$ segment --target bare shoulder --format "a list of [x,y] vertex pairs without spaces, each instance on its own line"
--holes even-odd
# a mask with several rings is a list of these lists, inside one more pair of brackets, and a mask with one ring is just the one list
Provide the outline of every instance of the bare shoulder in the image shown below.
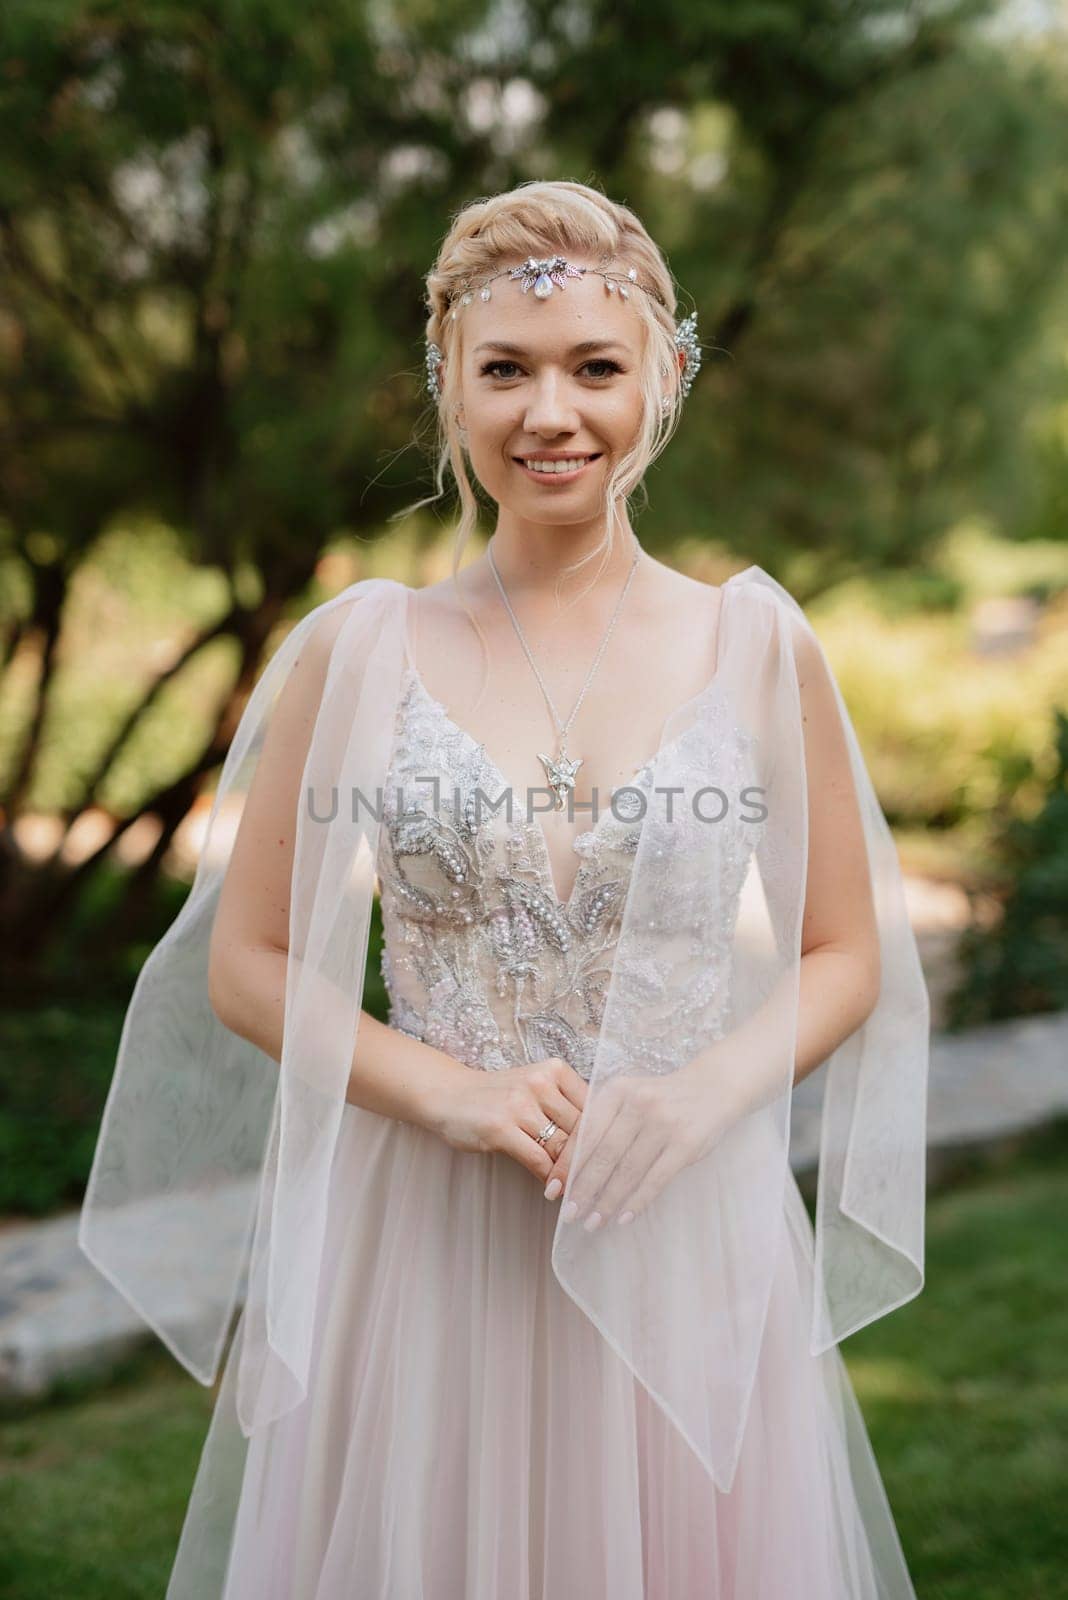
[[354,583],[346,590],[330,599],[321,602],[305,615],[302,625],[306,631],[311,649],[328,654],[335,644],[340,633],[355,612],[382,592],[383,579],[367,578]]
[[496,594],[490,594],[477,564],[469,565],[437,582],[409,590],[408,613],[411,649],[421,672],[430,674],[433,692],[448,702],[466,703],[482,676],[482,649],[501,625]]
[[303,635],[294,662],[294,675],[301,678],[311,675],[321,683],[325,681],[331,659],[343,636],[346,658],[351,666],[367,659],[376,635],[373,620],[383,615],[383,607],[396,605],[404,587],[393,580],[366,577],[341,593],[321,603],[308,612],[297,626]]
[[455,575],[450,574],[437,582],[416,587],[408,586],[410,595],[416,597],[419,609],[427,613],[439,614],[463,609],[461,596],[466,596],[469,603],[477,591],[478,585],[472,581],[472,571],[466,568]]
[[711,584],[695,578],[647,555],[647,566],[651,578],[646,589],[650,611],[681,625],[692,624],[697,626],[717,619],[723,591],[721,586]]
[[412,617],[416,636],[426,633],[442,640],[446,647],[451,641],[454,645],[469,634],[471,612],[477,617],[484,614],[489,596],[483,592],[483,586],[472,568],[464,568],[454,577],[451,573],[436,583],[409,588],[409,613]]

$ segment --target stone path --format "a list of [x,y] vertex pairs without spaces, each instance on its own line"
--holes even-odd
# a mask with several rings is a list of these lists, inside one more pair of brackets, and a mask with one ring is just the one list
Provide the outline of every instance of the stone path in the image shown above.
[[[963,1145],[988,1143],[1068,1113],[1068,1012],[1016,1019],[949,1036],[937,1031],[942,999],[953,979],[953,945],[963,897],[956,891],[907,879],[910,908],[931,996],[933,1025],[928,1112],[929,1158]],[[41,1222],[9,1225],[0,1232],[0,1397],[43,1395],[58,1378],[103,1371],[151,1335],[140,1318],[78,1248],[78,1211]],[[792,1120],[791,1161],[799,1179],[811,1179],[817,1159],[823,1071],[816,1071],[795,1090]],[[220,1228],[244,1226],[247,1192],[232,1194],[232,1207],[214,1197],[205,1232],[216,1237]],[[161,1280],[161,1291],[169,1295],[168,1319],[196,1318],[196,1306],[182,1304],[182,1286]],[[154,1237],[146,1221],[145,1236]]]

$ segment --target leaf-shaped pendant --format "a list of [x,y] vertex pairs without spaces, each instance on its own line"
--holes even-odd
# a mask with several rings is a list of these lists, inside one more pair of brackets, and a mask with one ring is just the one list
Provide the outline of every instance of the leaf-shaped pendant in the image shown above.
[[539,753],[538,758],[543,764],[547,773],[548,785],[552,788],[556,798],[555,809],[563,809],[566,792],[574,789],[574,776],[582,762],[583,758],[569,759],[563,751],[556,761],[547,755]]

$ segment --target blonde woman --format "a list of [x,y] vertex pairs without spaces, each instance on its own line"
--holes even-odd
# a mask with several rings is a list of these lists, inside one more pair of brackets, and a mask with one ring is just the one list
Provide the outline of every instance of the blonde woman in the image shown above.
[[[901,1600],[914,1594],[864,1427],[836,1344],[921,1288],[927,1003],[891,843],[833,678],[799,607],[757,566],[716,587],[682,576],[641,548],[627,503],[679,418],[701,361],[694,316],[680,321],[664,257],[634,213],[581,183],[543,181],[472,204],[454,218],[429,277],[426,376],[462,507],[453,576],[425,590],[365,579],[303,619],[274,658],[238,732],[212,820],[242,802],[233,850],[203,862],[183,918],[155,953],[132,1003],[81,1241],[204,1382],[215,1377],[238,1246],[225,1238],[223,1177],[256,1174],[249,1283],[167,1594],[202,1600]],[[788,1165],[792,1085],[827,1064],[818,1217],[813,1231]],[[217,1308],[195,1332],[177,1321],[123,1228],[151,1200],[170,1267]],[[389,1021],[359,1010],[372,876],[381,894]],[[460,564],[477,513],[473,479],[497,510],[489,546]],[[216,1226],[195,1230],[193,1200],[211,1196]],[[364,817],[355,793],[379,790],[381,814]]]

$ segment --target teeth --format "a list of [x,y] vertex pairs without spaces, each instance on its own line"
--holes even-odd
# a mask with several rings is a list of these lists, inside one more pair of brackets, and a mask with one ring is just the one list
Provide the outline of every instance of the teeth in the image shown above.
[[593,457],[582,457],[568,460],[552,461],[527,461],[525,464],[529,469],[542,472],[563,472],[575,470],[588,462]]

